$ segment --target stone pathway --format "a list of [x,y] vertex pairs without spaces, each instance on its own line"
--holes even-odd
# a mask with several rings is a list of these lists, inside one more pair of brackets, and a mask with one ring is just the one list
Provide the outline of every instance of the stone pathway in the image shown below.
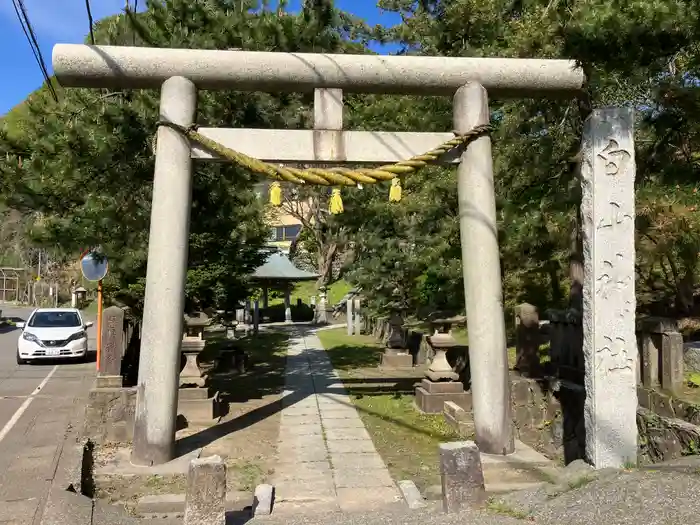
[[296,332],[291,338],[287,356],[285,389],[281,416],[277,466],[274,477],[276,514],[289,511],[299,513],[323,511],[363,511],[403,505],[400,494],[351,401],[318,338],[312,330]]

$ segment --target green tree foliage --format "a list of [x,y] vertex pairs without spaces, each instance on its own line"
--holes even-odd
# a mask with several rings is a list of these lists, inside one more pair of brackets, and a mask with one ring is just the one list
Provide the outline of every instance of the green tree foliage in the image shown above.
[[[30,231],[35,242],[61,251],[67,258],[76,257],[86,248],[100,245],[111,261],[111,274],[105,285],[112,297],[140,309],[143,296],[154,161],[152,141],[158,116],[158,93],[153,91],[129,91],[111,92],[82,89],[63,90],[59,105],[40,95],[24,106],[27,113],[4,127],[0,149],[3,154],[1,192],[6,205],[32,216]],[[363,47],[348,40],[352,19],[334,10],[330,2],[307,2],[300,15],[274,11],[255,1],[210,0],[206,2],[169,1],[148,1],[146,13],[128,13],[101,21],[94,27],[97,44],[216,49],[232,49],[290,51],[342,51]],[[246,295],[246,277],[261,261],[260,253],[269,232],[263,221],[263,204],[254,196],[252,175],[232,165],[197,163],[195,169],[187,283],[188,307],[209,306],[228,308]],[[308,127],[310,95],[225,92],[204,92],[199,95],[198,124],[213,126],[268,128],[293,128]]]
[[[403,22],[394,28],[375,30],[373,36],[401,44],[403,54],[575,59],[588,75],[586,95],[577,100],[491,100],[500,247],[506,307],[525,300],[543,307],[563,306],[578,257],[576,239],[580,184],[576,167],[583,123],[593,107],[630,104],[638,110],[637,134],[638,280],[640,307],[664,309],[674,305],[681,314],[691,312],[698,273],[697,157],[697,46],[699,12],[696,3],[678,0],[612,3],[594,0],[570,2],[532,1],[528,2],[459,0],[381,0],[380,7],[402,14]],[[415,312],[463,304],[459,257],[454,173],[443,175],[448,192],[440,193],[434,171],[407,178],[406,200],[397,206],[380,203],[386,196],[367,192],[366,196],[379,202],[358,204],[363,218],[375,209],[375,220],[387,227],[373,230],[363,223],[355,226],[355,264],[352,275],[368,289],[385,291],[379,305],[388,305],[390,292],[399,290]],[[425,122],[439,122],[441,132],[450,129],[451,109],[416,99],[402,110],[427,115],[420,124],[404,122],[399,129],[426,130]],[[386,112],[396,116],[396,100],[384,97],[373,106],[372,116]],[[400,246],[416,245],[420,254],[410,254],[381,241],[394,234]],[[435,275],[444,275],[444,294],[434,283],[442,281]]]

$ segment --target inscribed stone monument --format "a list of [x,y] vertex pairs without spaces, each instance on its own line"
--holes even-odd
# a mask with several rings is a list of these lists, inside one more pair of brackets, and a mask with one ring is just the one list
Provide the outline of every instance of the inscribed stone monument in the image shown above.
[[124,351],[124,338],[123,333],[124,317],[124,313],[123,309],[116,306],[110,306],[103,311],[101,327],[102,327],[102,343],[100,355],[99,370],[99,376],[121,376],[121,364]]
[[585,123],[581,172],[583,193],[582,204],[584,261],[583,338],[586,395],[585,412],[586,446],[588,458],[596,468],[620,467],[629,462],[637,462],[637,427],[636,422],[637,396],[636,383],[638,350],[635,332],[635,299],[634,190],[635,168],[633,133],[634,112],[632,108],[596,109]]

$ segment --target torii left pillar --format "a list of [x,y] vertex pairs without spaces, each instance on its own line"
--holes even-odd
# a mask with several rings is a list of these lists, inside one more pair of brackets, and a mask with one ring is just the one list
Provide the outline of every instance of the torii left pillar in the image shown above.
[[[140,351],[133,446],[131,462],[138,465],[150,465],[166,463],[174,458],[181,340],[183,331],[184,291],[187,266],[190,213],[192,194],[192,165],[190,142],[177,131],[164,126],[158,128],[149,240],[142,336]],[[188,127],[195,121],[197,90],[193,82],[183,77],[171,77],[162,84],[160,100],[160,118]]]

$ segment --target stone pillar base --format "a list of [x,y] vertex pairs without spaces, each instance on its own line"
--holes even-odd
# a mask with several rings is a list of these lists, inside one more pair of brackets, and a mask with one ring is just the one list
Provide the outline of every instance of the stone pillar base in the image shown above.
[[408,353],[385,352],[381,357],[380,368],[398,369],[409,368],[413,368],[413,356]]
[[464,385],[460,382],[434,382],[428,379],[423,379],[420,384],[416,387],[415,394],[415,402],[417,409],[424,413],[438,414],[443,412],[444,403],[450,401],[467,411],[471,410],[471,392],[464,392]]
[[188,425],[203,425],[207,426],[215,424],[217,419],[225,415],[224,404],[219,398],[218,393],[211,394],[207,388],[183,388],[179,390],[178,410],[178,414],[184,416],[187,421]]
[[100,376],[98,375],[95,382],[95,388],[122,388],[123,384],[123,379],[121,375],[106,375]]

